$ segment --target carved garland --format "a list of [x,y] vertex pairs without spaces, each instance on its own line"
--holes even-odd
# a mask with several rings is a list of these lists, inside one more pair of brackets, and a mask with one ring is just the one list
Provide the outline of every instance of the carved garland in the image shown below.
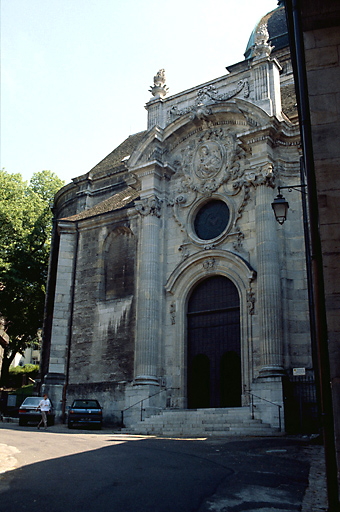
[[235,96],[244,90],[244,96],[245,98],[249,97],[249,84],[247,79],[239,81],[236,88],[224,94],[220,94],[219,95],[214,85],[206,86],[198,91],[194,105],[180,110],[177,106],[170,107],[169,113],[170,121],[172,117],[179,117],[186,114],[191,114],[193,120],[196,116],[200,119],[204,118],[211,114],[211,109],[206,105],[227,101]]

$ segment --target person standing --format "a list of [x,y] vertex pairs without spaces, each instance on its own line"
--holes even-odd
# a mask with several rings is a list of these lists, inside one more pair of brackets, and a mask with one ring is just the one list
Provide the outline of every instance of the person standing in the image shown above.
[[44,423],[44,427],[46,431],[47,429],[47,415],[49,412],[51,408],[51,403],[46,394],[43,395],[43,400],[40,401],[38,406],[37,409],[38,411],[40,408],[41,413],[41,417],[42,416],[37,428],[40,429],[41,424]]

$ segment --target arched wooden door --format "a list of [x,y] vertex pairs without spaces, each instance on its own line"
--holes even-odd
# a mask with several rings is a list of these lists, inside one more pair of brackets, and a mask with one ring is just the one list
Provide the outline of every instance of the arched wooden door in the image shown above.
[[189,299],[187,312],[188,368],[188,379],[187,383],[188,395],[188,408],[231,407],[241,406],[241,359],[240,336],[240,304],[238,292],[234,284],[224,276],[213,276],[199,283],[194,289]]

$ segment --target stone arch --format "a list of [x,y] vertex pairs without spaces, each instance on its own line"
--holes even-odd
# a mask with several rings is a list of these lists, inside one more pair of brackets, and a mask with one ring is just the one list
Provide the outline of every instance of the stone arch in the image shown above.
[[118,226],[108,234],[103,244],[104,276],[103,289],[103,293],[106,300],[123,298],[134,294],[135,270],[135,265],[136,243],[134,233],[126,226]]
[[216,275],[225,276],[234,284],[238,292],[240,300],[240,329],[242,380],[243,384],[242,405],[248,404],[248,395],[243,392],[249,390],[253,375],[251,360],[252,356],[252,317],[248,303],[248,294],[253,282],[256,278],[256,273],[244,259],[232,252],[212,249],[194,254],[181,263],[170,276],[165,287],[169,302],[176,311],[176,321],[172,322],[174,346],[176,347],[173,354],[174,366],[180,369],[178,380],[174,382],[174,386],[180,389],[177,402],[182,408],[187,408],[187,392],[186,385],[187,379],[186,340],[186,313],[188,301],[192,291],[197,284],[208,277]]

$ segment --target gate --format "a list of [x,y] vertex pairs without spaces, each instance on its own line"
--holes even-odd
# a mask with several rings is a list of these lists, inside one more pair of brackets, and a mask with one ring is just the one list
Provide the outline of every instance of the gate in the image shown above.
[[285,422],[285,428],[287,433],[293,434],[297,434],[301,433],[305,434],[318,433],[320,428],[318,414],[317,400],[314,373],[311,369],[303,376],[294,376],[291,374],[285,377],[283,382],[284,398]]

